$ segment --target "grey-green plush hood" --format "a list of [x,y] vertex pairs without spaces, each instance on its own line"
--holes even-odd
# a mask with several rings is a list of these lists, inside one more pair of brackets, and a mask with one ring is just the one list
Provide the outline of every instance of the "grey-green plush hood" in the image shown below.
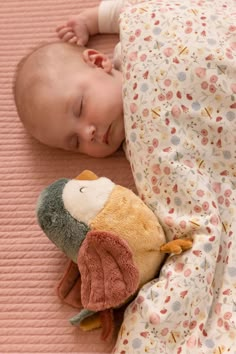
[[64,178],[54,182],[42,191],[38,199],[36,211],[38,222],[40,226],[49,239],[69,257],[73,261],[77,264],[77,259],[78,251],[89,229],[89,228],[85,223],[78,221],[70,215],[70,213],[65,209],[62,197],[63,190],[65,186],[69,181],[69,179]]

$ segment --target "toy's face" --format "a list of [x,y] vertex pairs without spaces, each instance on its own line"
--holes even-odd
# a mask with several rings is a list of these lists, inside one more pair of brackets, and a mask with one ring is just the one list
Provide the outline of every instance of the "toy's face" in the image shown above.
[[87,225],[95,217],[104,206],[110,195],[115,185],[112,181],[107,178],[103,177],[95,180],[70,180],[66,185],[63,191],[62,199],[64,203],[65,209],[76,219],[85,222]]

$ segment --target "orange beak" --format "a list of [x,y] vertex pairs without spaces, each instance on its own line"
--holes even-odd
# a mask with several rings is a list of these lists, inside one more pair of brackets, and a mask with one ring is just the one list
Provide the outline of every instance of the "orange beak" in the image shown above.
[[84,170],[84,171],[80,173],[77,177],[74,178],[77,180],[94,180],[98,179],[98,176],[96,174],[89,170]]

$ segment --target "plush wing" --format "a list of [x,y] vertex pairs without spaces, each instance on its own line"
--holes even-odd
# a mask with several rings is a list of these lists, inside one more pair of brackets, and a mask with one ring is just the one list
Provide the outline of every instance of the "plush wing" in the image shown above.
[[79,251],[78,260],[78,265],[81,276],[81,300],[84,308],[95,311],[99,311],[120,306],[132,295],[136,292],[139,284],[139,272],[133,260],[133,256],[128,244],[118,236],[112,233],[103,231],[90,231],[87,235]]

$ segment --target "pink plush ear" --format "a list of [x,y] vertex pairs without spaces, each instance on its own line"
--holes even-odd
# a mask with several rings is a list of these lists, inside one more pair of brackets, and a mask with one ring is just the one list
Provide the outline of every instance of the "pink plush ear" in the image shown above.
[[103,231],[90,231],[87,235],[79,251],[78,258],[78,265],[81,276],[81,300],[84,308],[95,311],[99,311],[120,306],[132,295],[136,292],[139,284],[139,272],[133,260],[133,256],[128,244],[118,236],[112,233]]

